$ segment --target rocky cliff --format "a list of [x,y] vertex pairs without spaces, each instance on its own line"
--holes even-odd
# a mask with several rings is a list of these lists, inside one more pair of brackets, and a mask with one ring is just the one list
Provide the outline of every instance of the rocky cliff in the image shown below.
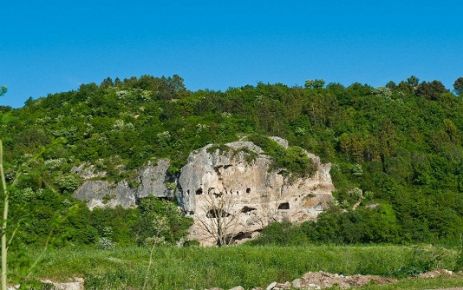
[[154,164],[150,163],[146,166],[140,169],[136,178],[137,188],[131,188],[125,179],[116,183],[101,179],[106,175],[103,173],[95,173],[93,166],[88,166],[85,164],[72,170],[84,179],[84,183],[74,192],[74,197],[80,200],[86,201],[89,208],[92,209],[96,207],[113,207],[120,206],[127,208],[136,206],[136,199],[151,196],[174,198],[174,189],[168,189],[166,185],[167,171],[170,164],[169,160],[161,159]]
[[[314,219],[329,206],[334,188],[330,174],[331,165],[321,163],[319,157],[304,151],[311,162],[314,169],[310,176],[293,178],[285,169],[272,166],[273,160],[258,146],[251,142],[242,140],[219,146],[211,144],[191,153],[178,179],[171,183],[176,186],[166,186],[169,161],[161,158],[156,164],[149,164],[138,171],[137,188],[131,188],[125,180],[114,183],[103,180],[102,175],[94,174],[89,167],[74,168],[74,171],[82,176],[85,181],[74,194],[76,198],[86,201],[89,207],[114,207],[119,205],[125,207],[135,207],[137,199],[151,195],[162,197],[176,198],[186,214],[193,218],[194,223],[190,230],[190,238],[197,240],[204,245],[214,245],[220,238],[230,241],[241,241],[254,237],[266,226],[275,221],[301,222]],[[286,149],[288,145],[286,140],[276,137],[271,138]]]
[[[231,239],[238,241],[254,237],[260,231],[271,222],[278,221],[299,222],[315,219],[319,213],[325,210],[332,199],[332,192],[334,188],[330,175],[330,164],[322,164],[317,156],[305,152],[314,164],[315,172],[310,176],[293,179],[280,169],[271,170],[272,159],[259,147],[248,141],[239,141],[226,144],[224,148],[215,148],[210,145],[191,153],[186,164],[182,169],[179,181],[181,189],[179,197],[184,210],[194,219],[194,223],[190,230],[190,236],[205,245],[211,245],[216,243],[219,235],[227,242]],[[285,140],[275,139],[283,146],[287,147]]]

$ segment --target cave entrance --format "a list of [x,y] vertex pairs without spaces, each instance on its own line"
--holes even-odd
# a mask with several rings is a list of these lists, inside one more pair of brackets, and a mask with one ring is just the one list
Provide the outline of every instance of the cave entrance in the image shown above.
[[215,208],[208,210],[207,214],[205,215],[209,218],[213,218],[228,217],[231,215],[229,213],[222,209],[213,209]]
[[247,213],[255,210],[257,209],[252,207],[246,206],[244,206],[241,210],[242,213]]
[[280,203],[278,207],[279,210],[286,210],[290,209],[290,207],[289,202],[282,202],[284,203]]

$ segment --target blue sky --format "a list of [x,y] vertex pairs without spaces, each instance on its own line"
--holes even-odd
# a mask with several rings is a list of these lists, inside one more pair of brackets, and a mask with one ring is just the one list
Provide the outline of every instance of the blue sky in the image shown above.
[[8,94],[0,100],[0,105],[21,106],[28,97],[36,98],[51,93],[76,89],[82,83],[99,82],[107,76],[124,78],[134,75],[151,74],[156,76],[178,74],[182,76],[190,89],[222,89],[259,82],[282,82],[290,85],[303,84],[306,79],[324,79],[328,82],[339,82],[346,84],[357,81],[377,86],[383,85],[389,80],[399,81],[413,74],[424,80],[440,79],[450,88],[456,78],[463,75],[463,1],[392,0],[384,1],[321,1],[272,0],[262,1],[211,1],[207,0],[187,1],[86,1],[40,1],[4,1],[0,7],[0,83],[8,86]]

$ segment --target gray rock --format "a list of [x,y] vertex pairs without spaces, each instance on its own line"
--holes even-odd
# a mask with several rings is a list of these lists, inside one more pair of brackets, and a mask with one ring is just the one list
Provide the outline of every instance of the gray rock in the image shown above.
[[[113,207],[120,206],[127,208],[136,206],[136,199],[146,197],[151,195],[159,197],[172,197],[173,193],[167,187],[165,183],[166,174],[170,164],[169,160],[162,159],[155,165],[149,164],[140,170],[137,178],[140,184],[136,190],[131,188],[126,180],[121,180],[116,184],[103,180],[87,180],[74,192],[73,196],[78,199],[87,202],[87,206],[91,209],[98,207]],[[83,170],[79,166],[79,170]]]
[[271,290],[275,288],[278,283],[277,282],[273,282],[271,283],[267,286],[266,290]]
[[277,283],[277,285],[272,289],[278,290],[282,290],[291,289],[291,283],[287,281],[288,282],[282,283]]
[[95,165],[92,165],[86,162],[85,162],[81,164],[82,165],[71,167],[71,172],[79,175],[82,179],[87,180],[99,178],[103,178],[105,177],[107,173],[103,171],[97,171]]
[[241,286],[237,286],[235,287],[228,289],[230,290],[245,290],[245,288]]
[[166,173],[170,165],[170,161],[166,159],[160,159],[155,166],[149,165],[140,170],[139,177],[140,184],[137,190],[137,197],[140,198],[146,197],[152,195],[159,197],[171,197],[174,193],[169,191],[165,183]]
[[294,279],[291,284],[293,288],[299,289],[302,288],[302,283],[303,281],[299,278],[295,279]]
[[87,206],[91,209],[98,207],[112,207],[121,206],[127,208],[135,206],[135,192],[128,185],[126,181],[122,181],[115,185],[107,181],[97,180],[87,180],[79,187],[73,195],[75,198],[87,202]]

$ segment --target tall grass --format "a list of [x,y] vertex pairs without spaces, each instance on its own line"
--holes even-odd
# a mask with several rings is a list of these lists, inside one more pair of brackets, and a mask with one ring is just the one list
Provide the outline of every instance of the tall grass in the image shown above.
[[[285,281],[294,279],[309,271],[326,271],[347,274],[373,274],[399,277],[436,268],[452,268],[456,258],[456,251],[433,247],[383,246],[317,246],[295,247],[264,246],[260,247],[242,246],[219,248],[208,248],[194,247],[184,248],[166,247],[156,248],[153,254],[153,263],[147,280],[145,280],[147,266],[149,262],[150,248],[130,247],[108,250],[100,250],[89,248],[70,248],[58,250],[50,250],[45,256],[33,275],[36,279],[41,278],[49,278],[57,280],[65,280],[77,276],[85,278],[87,289],[123,289],[130,288],[141,289],[146,281],[146,289],[202,289],[215,286],[225,288],[240,285],[246,288],[268,285],[271,281]],[[20,277],[27,260],[33,260],[36,253],[31,249],[12,265],[16,279]]]

